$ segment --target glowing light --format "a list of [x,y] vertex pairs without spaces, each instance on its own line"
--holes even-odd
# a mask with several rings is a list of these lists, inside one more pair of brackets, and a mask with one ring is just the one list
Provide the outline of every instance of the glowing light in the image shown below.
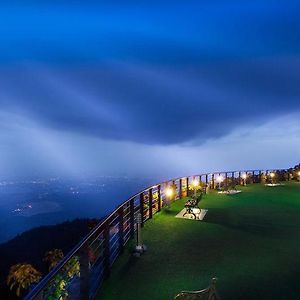
[[300,176],[300,170],[298,173],[298,176]]
[[217,182],[220,183],[223,181],[223,177],[219,175],[217,178]]
[[193,186],[196,187],[199,185],[199,181],[196,179],[194,179],[192,183]]
[[243,177],[241,178],[245,180],[247,178],[247,174],[245,173],[244,174],[243,173],[241,177]]
[[168,188],[166,190],[166,196],[170,198],[171,197],[172,197],[174,193],[173,190],[174,189]]
[[275,177],[275,173],[271,172],[273,173],[270,173],[270,177],[273,178]]

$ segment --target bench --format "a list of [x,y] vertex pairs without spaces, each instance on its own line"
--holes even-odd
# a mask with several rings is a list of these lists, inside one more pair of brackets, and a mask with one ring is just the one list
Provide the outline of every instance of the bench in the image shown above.
[[182,291],[179,293],[174,297],[174,300],[184,299],[185,300],[211,300],[220,300],[219,294],[218,293],[216,287],[217,278],[212,278],[211,282],[208,288],[198,291]]
[[199,206],[200,201],[202,200],[203,195],[202,191],[200,194],[193,197],[186,202],[184,206],[186,210],[183,215],[184,217],[186,214],[190,214],[193,215],[196,220],[197,217],[193,210],[195,208],[199,209],[201,213],[201,210]]

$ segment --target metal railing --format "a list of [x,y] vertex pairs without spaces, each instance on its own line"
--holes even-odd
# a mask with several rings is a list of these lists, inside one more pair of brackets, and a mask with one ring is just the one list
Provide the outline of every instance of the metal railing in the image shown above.
[[[85,300],[94,298],[102,283],[109,275],[112,266],[115,261],[122,252],[124,247],[130,239],[134,238],[136,227],[135,222],[136,216],[140,213],[142,217],[142,225],[156,213],[160,211],[164,202],[167,198],[166,191],[171,185],[174,189],[174,194],[171,201],[188,196],[193,180],[198,180],[201,184],[206,185],[213,189],[221,187],[225,188],[232,184],[259,183],[272,172],[275,172],[280,180],[290,180],[290,173],[288,170],[254,170],[222,172],[209,173],[189,176],[172,179],[152,186],[145,189],[134,195],[120,205],[109,215],[104,219],[71,251],[65,256],[63,260],[30,291],[24,299],[27,300],[50,300],[65,298],[74,300],[81,299]],[[221,183],[219,179],[221,175],[223,179]],[[247,174],[246,180],[244,177],[243,174]]]

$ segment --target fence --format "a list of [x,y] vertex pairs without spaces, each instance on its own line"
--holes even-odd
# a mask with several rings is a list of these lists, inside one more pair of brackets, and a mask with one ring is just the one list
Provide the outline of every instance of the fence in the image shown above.
[[[78,299],[85,300],[94,298],[104,279],[108,277],[113,264],[118,257],[123,251],[124,247],[130,239],[134,238],[136,228],[135,223],[136,216],[140,213],[142,217],[142,225],[156,213],[160,211],[165,200],[168,196],[173,201],[189,195],[194,180],[197,180],[200,184],[208,186],[212,189],[219,188],[226,188],[231,185],[257,183],[265,181],[272,172],[278,180],[290,180],[293,176],[290,170],[264,170],[252,170],[250,171],[242,171],[220,172],[189,176],[173,179],[150,187],[132,196],[118,207],[108,216],[103,220],[69,253],[64,258],[55,269],[54,269],[46,276],[25,296],[24,300],[50,300],[69,299],[76,300]],[[172,188],[172,196],[166,194]]]

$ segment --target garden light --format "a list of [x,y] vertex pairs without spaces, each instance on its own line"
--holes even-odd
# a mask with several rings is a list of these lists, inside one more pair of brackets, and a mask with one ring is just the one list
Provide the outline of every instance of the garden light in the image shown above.
[[147,248],[142,242],[142,232],[141,228],[142,220],[142,215],[139,213],[138,212],[135,222],[136,220],[137,229],[137,233],[136,238],[137,236],[135,251],[134,249],[133,255],[136,257],[141,257],[139,256],[147,250]]
[[243,179],[243,185],[246,186],[247,182],[246,183],[247,179],[247,173],[243,173],[245,174],[242,174],[241,178]]
[[273,173],[270,173],[270,177],[273,178],[275,177],[275,173],[271,172]]
[[223,177],[219,175],[217,178],[217,182],[220,183],[223,181]]
[[196,179],[194,179],[192,183],[193,187],[197,187],[199,185],[199,181]]
[[195,178],[192,182],[192,189],[194,189],[194,196],[196,196],[198,185],[199,187],[199,181]]
[[166,190],[166,196],[170,198],[172,197],[174,193],[173,190],[174,189],[168,188]]

